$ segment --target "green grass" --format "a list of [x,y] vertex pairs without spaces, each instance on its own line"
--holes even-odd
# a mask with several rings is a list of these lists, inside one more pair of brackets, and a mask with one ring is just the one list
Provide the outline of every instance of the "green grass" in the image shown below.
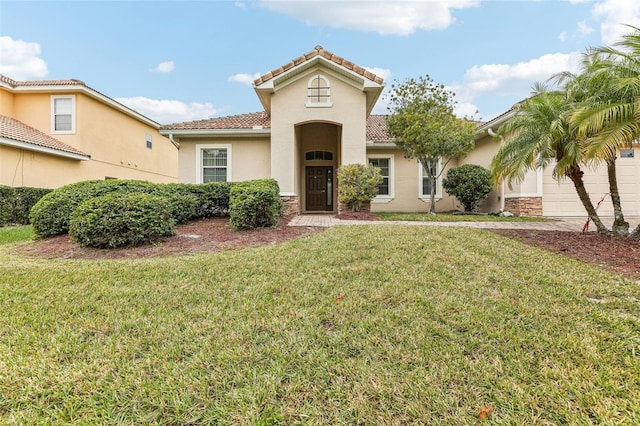
[[490,406],[488,424],[640,424],[640,300],[638,284],[585,265],[481,230],[455,228],[360,226],[333,228],[309,238],[261,248],[208,255],[133,261],[48,261],[17,257],[4,247],[0,253],[0,424],[299,424],[304,425],[401,424],[480,424],[479,411]]
[[35,237],[35,233],[31,225],[23,226],[0,227],[0,245],[21,242],[25,242],[33,240]]
[[376,212],[380,219],[386,221],[414,221],[437,222],[540,222],[551,221],[550,219],[538,217],[517,216],[507,217],[501,217],[492,215],[470,214],[461,214],[441,213],[431,214],[424,212]]

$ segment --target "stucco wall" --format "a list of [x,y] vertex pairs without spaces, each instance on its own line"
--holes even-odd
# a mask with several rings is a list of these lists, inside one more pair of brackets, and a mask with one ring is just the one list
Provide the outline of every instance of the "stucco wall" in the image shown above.
[[[341,130],[339,160],[341,164],[364,163],[366,159],[366,98],[362,90],[343,80],[344,78],[322,67],[317,67],[307,71],[293,81],[278,85],[271,97],[272,126],[271,131],[271,169],[273,177],[278,180],[282,192],[300,195],[300,175],[302,167],[299,161],[300,155],[300,148],[296,142],[295,126],[312,121],[333,123],[339,125]],[[319,73],[328,78],[331,86],[332,107],[307,107],[307,86],[310,78]]]
[[[428,194],[423,197],[418,196],[421,183],[420,176],[420,167],[416,159],[410,160],[406,159],[400,150],[388,149],[369,149],[367,152],[367,158],[380,157],[388,157],[392,158],[393,166],[392,177],[391,181],[393,197],[391,200],[380,198],[375,199],[371,205],[371,211],[376,212],[401,212],[428,211],[430,202]],[[449,163],[437,184],[438,188],[436,195],[436,211],[446,211],[457,210],[462,208],[454,197],[450,196],[443,191],[441,185],[442,177],[453,164]]]
[[243,138],[222,138],[214,138],[180,139],[179,162],[179,171],[180,181],[184,183],[198,183],[196,177],[196,169],[201,166],[196,162],[196,145],[217,144],[231,145],[231,157],[232,161],[231,168],[232,173],[231,181],[239,181],[266,178],[271,177],[270,166],[270,152],[269,139],[264,137],[252,139],[247,137]]

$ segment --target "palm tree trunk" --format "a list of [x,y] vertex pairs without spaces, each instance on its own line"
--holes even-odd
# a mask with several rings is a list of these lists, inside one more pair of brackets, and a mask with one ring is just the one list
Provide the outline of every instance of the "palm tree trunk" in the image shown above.
[[629,238],[636,241],[640,241],[640,223],[634,230],[634,231],[629,234]]
[[584,185],[583,176],[584,172],[582,172],[580,168],[576,166],[572,166],[568,172],[567,170],[567,175],[573,183],[580,200],[588,214],[590,219],[596,226],[598,233],[603,234],[609,234],[609,231],[600,219],[592,203]]
[[614,220],[612,230],[615,234],[625,235],[629,235],[629,223],[625,221],[621,206],[618,186],[617,182],[615,157],[606,161],[610,192],[612,202],[614,210]]

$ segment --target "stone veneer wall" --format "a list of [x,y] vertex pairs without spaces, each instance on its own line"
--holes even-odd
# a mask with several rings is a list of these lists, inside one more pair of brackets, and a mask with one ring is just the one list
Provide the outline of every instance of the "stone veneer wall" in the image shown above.
[[543,217],[543,212],[542,197],[519,197],[515,198],[505,198],[505,210],[518,215],[524,216]]
[[283,203],[283,213],[282,211],[283,216],[292,216],[300,214],[300,210],[299,199],[297,196],[280,196]]

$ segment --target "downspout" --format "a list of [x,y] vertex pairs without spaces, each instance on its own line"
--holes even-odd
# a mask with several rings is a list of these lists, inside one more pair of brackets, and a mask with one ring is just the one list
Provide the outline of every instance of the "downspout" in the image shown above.
[[[505,207],[505,193],[504,182],[500,182],[500,211],[504,213]],[[488,128],[487,131],[489,135],[495,138],[499,137],[498,136],[491,128]],[[503,139],[500,135],[500,142],[502,146]]]
[[169,134],[169,139],[172,144],[178,149],[180,148],[180,144],[176,141],[174,139],[173,134]]

